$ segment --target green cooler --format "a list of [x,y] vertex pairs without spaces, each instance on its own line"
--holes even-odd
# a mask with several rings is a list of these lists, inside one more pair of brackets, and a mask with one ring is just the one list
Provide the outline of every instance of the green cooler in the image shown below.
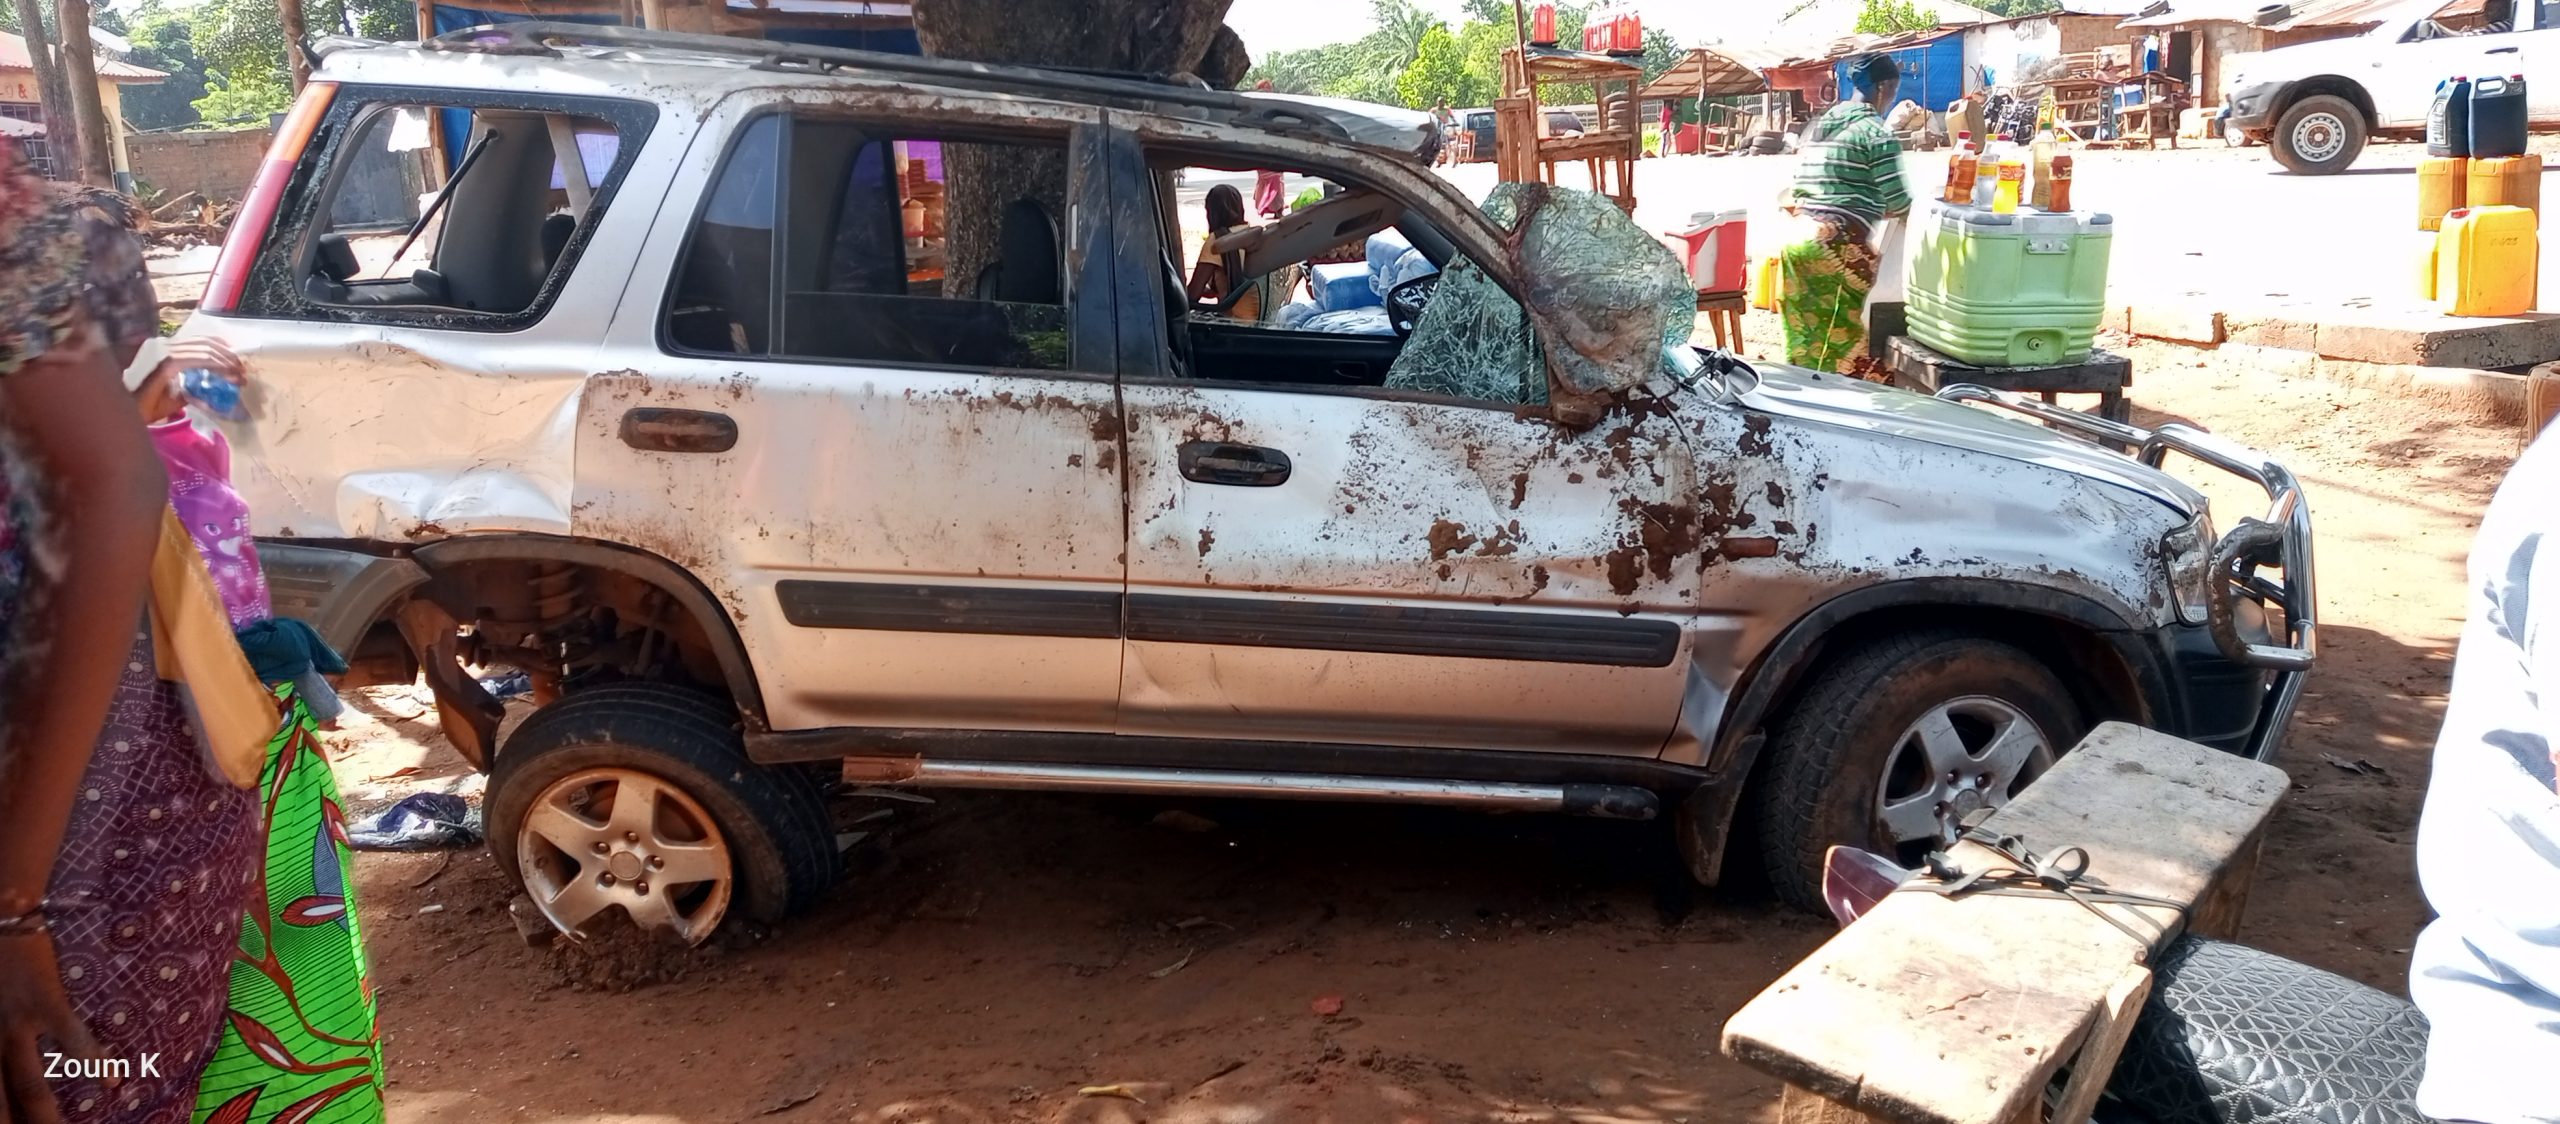
[[2022,211],[2009,214],[1941,204],[1933,222],[1923,225],[1908,284],[1908,333],[1918,343],[1962,362],[1985,366],[2047,366],[2080,362],[2090,353],[2103,310],[2112,228],[2111,215]]

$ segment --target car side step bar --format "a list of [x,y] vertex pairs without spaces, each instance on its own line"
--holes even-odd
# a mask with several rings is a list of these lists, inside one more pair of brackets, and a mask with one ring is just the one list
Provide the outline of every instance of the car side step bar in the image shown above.
[[1652,820],[1659,812],[1659,798],[1652,791],[1634,786],[1587,784],[1559,785],[1140,767],[1106,767],[911,758],[853,757],[844,761],[846,779],[891,786],[1194,795],[1468,806],[1477,808],[1557,813],[1623,820]]

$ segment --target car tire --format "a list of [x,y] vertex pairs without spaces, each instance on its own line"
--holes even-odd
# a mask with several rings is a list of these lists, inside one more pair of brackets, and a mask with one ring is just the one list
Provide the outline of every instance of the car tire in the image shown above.
[[[1859,846],[1911,862],[1931,845],[1917,841],[1899,844],[1885,824],[1887,802],[1906,811],[1945,802],[1960,811],[2003,804],[2084,732],[2085,724],[2067,687],[2044,664],[2014,645],[1958,631],[1924,630],[1885,638],[1850,652],[1818,671],[1773,728],[1749,805],[1770,889],[1784,902],[1814,912],[1824,910],[1820,890],[1824,853],[1833,845]],[[1958,785],[1941,786],[1932,759],[1946,742],[1922,735],[1922,719],[1933,719],[1929,733],[1952,732],[1962,752],[1983,751]],[[2014,754],[2021,764],[1994,764]]]
[[2286,108],[2270,138],[2271,151],[2281,165],[2297,175],[2332,175],[2346,169],[2360,154],[2368,139],[2369,127],[2361,111],[2343,97],[2323,94],[2302,98]]
[[[717,830],[714,838],[696,822],[689,842],[707,841],[726,856],[723,906],[696,931],[678,930],[673,935],[697,945],[729,914],[769,923],[810,905],[834,882],[841,861],[825,800],[808,769],[756,765],[746,758],[730,705],[696,692],[658,684],[613,684],[574,693],[531,714],[505,741],[490,777],[485,818],[491,850],[503,871],[550,913],[528,876],[559,883],[571,869],[559,862],[569,848],[553,844],[558,854],[543,857],[546,840],[525,834],[534,806],[567,785],[590,784],[616,798],[626,788],[659,787],[653,817],[676,820],[673,831],[702,818]],[[524,868],[528,854],[545,865],[543,872]]]

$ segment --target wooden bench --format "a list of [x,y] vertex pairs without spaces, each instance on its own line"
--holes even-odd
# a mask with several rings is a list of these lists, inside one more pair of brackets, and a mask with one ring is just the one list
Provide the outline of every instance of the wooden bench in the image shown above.
[[[2150,988],[2149,958],[2183,931],[2226,937],[2236,927],[2270,812],[2288,783],[2282,770],[2137,727],[2112,722],[2101,726],[2016,799],[1987,818],[1981,831],[2021,837],[2026,847],[2046,857],[2073,846],[2087,851],[2089,875],[2109,890],[2186,904],[2186,911],[2133,903],[2096,906],[2150,939],[2138,941],[2083,904],[2052,894],[1981,894],[1952,898],[1916,889],[1892,893],[1729,1018],[1722,1037],[1726,1055],[1787,1082],[1780,1119],[1787,1124],[2026,1124],[2045,1120],[2043,1094],[2066,1063],[2073,1072],[2049,1119],[2057,1124],[2085,1123]],[[1966,871],[2008,864],[1986,847],[1964,841],[1949,854]]]
[[2032,367],[1985,367],[1964,363],[1920,344],[1907,336],[1895,336],[1890,343],[1890,365],[1898,385],[1932,394],[1949,384],[1972,383],[2002,390],[2039,394],[2045,402],[2054,402],[2057,393],[2089,393],[2099,395],[2099,416],[2121,423],[2129,421],[2129,408],[2124,395],[2132,380],[2130,360],[2103,350],[2094,350],[2078,363]]

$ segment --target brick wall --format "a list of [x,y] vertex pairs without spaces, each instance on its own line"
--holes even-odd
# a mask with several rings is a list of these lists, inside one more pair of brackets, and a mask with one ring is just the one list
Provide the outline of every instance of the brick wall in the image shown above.
[[132,134],[127,141],[131,172],[164,200],[195,190],[209,199],[237,199],[245,194],[269,143],[269,129],[260,127],[222,131]]

